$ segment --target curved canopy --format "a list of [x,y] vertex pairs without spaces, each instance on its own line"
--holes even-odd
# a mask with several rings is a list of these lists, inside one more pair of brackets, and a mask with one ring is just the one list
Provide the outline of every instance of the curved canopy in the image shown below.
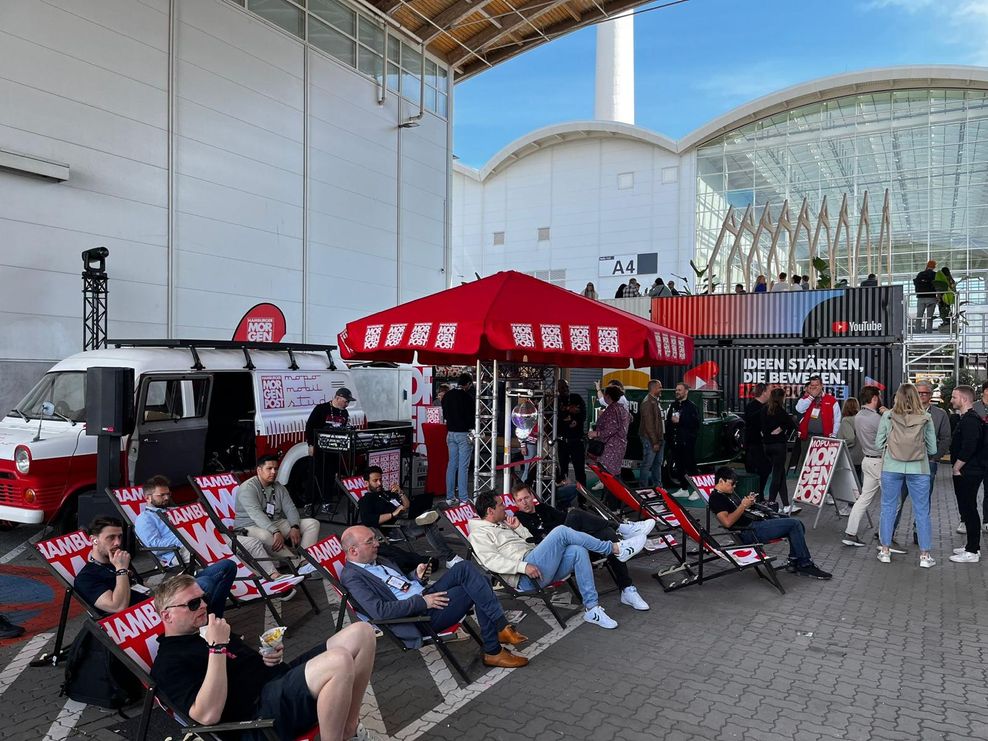
[[340,351],[343,358],[408,363],[415,361],[427,364],[472,364],[479,360],[495,360],[566,367],[622,367],[631,362],[636,366],[683,365],[692,361],[693,338],[664,328],[650,321],[516,271],[505,271],[350,322],[339,336]]

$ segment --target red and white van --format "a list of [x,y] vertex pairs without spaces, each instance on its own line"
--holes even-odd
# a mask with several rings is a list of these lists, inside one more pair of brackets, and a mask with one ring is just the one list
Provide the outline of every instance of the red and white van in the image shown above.
[[[284,455],[278,479],[287,484],[296,463],[307,455],[303,428],[314,405],[330,400],[341,386],[353,387],[350,372],[330,354],[336,348],[307,345],[173,340],[139,340],[106,349],[78,353],[56,364],[0,423],[0,519],[15,523],[47,523],[58,517],[67,525],[74,523],[76,496],[96,488],[96,437],[86,435],[86,369],[97,366],[133,368],[135,393],[135,425],[121,439],[121,470],[123,485],[138,485],[154,474],[163,474],[180,486],[189,474],[252,469],[257,456],[274,451]],[[351,423],[361,427],[367,422],[357,400],[348,407]]]

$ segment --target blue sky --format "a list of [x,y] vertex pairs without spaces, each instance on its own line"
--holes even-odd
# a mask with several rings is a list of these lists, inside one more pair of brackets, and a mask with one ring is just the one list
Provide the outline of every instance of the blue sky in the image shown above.
[[[988,0],[692,0],[683,4],[638,15],[635,19],[636,124],[676,139],[734,107],[787,86],[820,77],[872,67],[914,64],[988,64]],[[454,151],[462,163],[479,168],[506,143],[549,124],[593,118],[595,28],[587,28],[534,49],[458,85],[455,90]]]

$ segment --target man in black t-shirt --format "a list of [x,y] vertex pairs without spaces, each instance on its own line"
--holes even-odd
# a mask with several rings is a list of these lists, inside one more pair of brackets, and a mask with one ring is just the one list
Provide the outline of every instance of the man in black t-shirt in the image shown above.
[[121,520],[110,517],[98,517],[92,521],[88,530],[93,544],[87,563],[75,578],[73,586],[76,593],[88,604],[94,607],[103,615],[113,614],[146,599],[150,592],[142,583],[138,574],[131,566],[131,555],[121,548],[123,533]]
[[756,498],[750,494],[740,500],[735,493],[736,477],[734,470],[728,467],[721,467],[717,469],[715,489],[710,494],[708,506],[723,527],[738,532],[744,543],[765,543],[783,537],[789,540],[790,549],[789,559],[797,574],[819,579],[830,579],[833,575],[820,569],[813,563],[805,541],[805,528],[800,520],[790,517],[776,517],[758,510],[751,510]]
[[[376,646],[373,629],[366,623],[352,624],[286,666],[282,646],[260,654],[235,635],[224,619],[207,614],[203,591],[191,576],[181,575],[165,581],[155,592],[155,606],[162,618],[164,635],[158,637],[159,650],[151,672],[159,690],[181,714],[197,723],[208,725],[271,717],[278,738],[295,738],[318,724],[321,739],[356,739],[368,737],[359,723],[360,706],[372,672]],[[264,738],[259,732],[246,733],[241,738]],[[200,629],[205,626],[205,637],[200,636]]]
[[[356,399],[347,387],[340,387],[330,401],[316,405],[311,412],[305,426],[305,437],[308,445],[309,465],[312,466],[316,449],[316,439],[319,431],[326,428],[335,428],[342,429],[350,426],[347,405]],[[321,488],[322,497],[320,502],[317,491],[309,491],[306,498],[311,505],[320,507],[320,513],[327,514],[332,510],[329,501],[334,490],[333,482],[340,469],[338,452],[320,451],[324,465],[321,472],[323,480],[318,483]]]
[[579,394],[570,393],[570,388],[567,381],[560,379],[557,386],[558,420],[558,430],[560,438],[558,449],[558,464],[562,478],[568,477],[569,462],[572,462],[576,481],[583,486],[587,485],[585,462],[585,450],[584,443],[586,416],[586,404]]
[[[450,568],[463,559],[454,553],[442,536],[435,524],[438,519],[438,512],[432,509],[432,496],[425,493],[419,494],[410,499],[396,483],[387,491],[384,487],[382,468],[376,466],[370,466],[364,474],[369,490],[360,500],[358,507],[358,520],[363,526],[380,529],[389,526],[403,529],[410,538],[423,532],[430,545],[446,562],[446,568]],[[414,525],[404,518],[414,519]],[[419,532],[414,529],[421,528]]]
[[[635,523],[626,523],[616,526],[602,518],[576,508],[570,509],[565,513],[545,503],[537,503],[531,490],[527,485],[519,484],[513,488],[512,495],[517,506],[516,517],[532,536],[527,541],[537,545],[556,527],[562,525],[605,541],[615,542],[651,532],[656,522],[651,519]],[[641,611],[648,610],[649,606],[640,595],[634,585],[626,563],[611,555],[607,561],[621,593],[621,602]]]
[[449,456],[446,475],[446,498],[449,505],[455,504],[458,496],[460,503],[467,503],[471,488],[468,479],[469,466],[473,453],[473,446],[469,433],[475,426],[475,410],[476,398],[472,376],[468,373],[462,373],[458,380],[458,387],[449,390],[443,397],[441,404],[447,427],[447,447]]
[[666,416],[666,435],[671,438],[672,464],[679,475],[698,473],[695,448],[701,424],[699,410],[688,398],[689,388],[683,381],[675,386],[675,400],[669,405]]

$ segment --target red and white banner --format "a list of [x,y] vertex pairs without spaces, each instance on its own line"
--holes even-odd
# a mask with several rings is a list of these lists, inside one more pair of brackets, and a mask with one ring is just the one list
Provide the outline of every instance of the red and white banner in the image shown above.
[[820,437],[813,437],[810,441],[805,460],[797,481],[793,497],[794,501],[818,507],[823,506],[830,482],[844,444],[843,440]]
[[92,547],[92,538],[81,530],[36,543],[35,547],[47,563],[70,585],[74,583],[76,577],[85,565]]
[[387,450],[373,451],[368,453],[368,466],[379,466],[383,471],[382,479],[385,489],[390,490],[392,486],[401,484],[401,453],[400,449],[391,449]]
[[706,474],[687,475],[687,480],[692,486],[695,491],[702,497],[705,502],[708,502],[712,491],[714,490],[716,482],[716,476],[712,473],[704,473]]
[[236,518],[236,502],[239,484],[238,479],[231,473],[225,472],[219,474],[193,477],[193,484],[208,505],[227,528],[232,528]]
[[247,311],[236,328],[232,340],[243,342],[266,342],[275,343],[280,342],[284,339],[287,329],[286,319],[280,308],[270,303],[259,303]]
[[339,579],[345,564],[345,555],[337,535],[332,535],[314,544],[307,549],[310,555],[323,567]]
[[454,525],[464,538],[469,537],[469,529],[468,522],[473,519],[478,519],[477,512],[471,503],[464,503],[454,507],[450,507],[445,510],[445,515],[452,525]]
[[142,487],[127,487],[127,488],[112,489],[112,494],[122,509],[126,514],[130,525],[135,525],[138,518],[144,509],[145,499]]
[[339,479],[340,483],[353,498],[358,503],[369,490],[367,482],[362,476],[352,476]]
[[149,673],[158,651],[158,636],[164,633],[162,619],[153,604],[153,599],[148,599],[99,621],[100,626],[127,655],[146,672]]
[[423,423],[434,421],[429,419],[429,410],[437,408],[432,406],[432,388],[433,370],[431,366],[413,366],[411,376],[411,405],[413,429],[413,451],[422,456],[427,456],[424,433],[422,427]]
[[[201,503],[196,502],[167,509],[167,518],[178,536],[190,551],[195,553],[201,562],[210,565],[221,560],[231,560],[237,567],[237,577],[231,589],[231,596],[244,600],[257,599],[261,594],[251,579],[254,574],[234,553],[215,527]],[[303,577],[284,577],[275,581],[261,579],[261,585],[266,593],[275,594],[289,590],[295,584],[301,581]]]

